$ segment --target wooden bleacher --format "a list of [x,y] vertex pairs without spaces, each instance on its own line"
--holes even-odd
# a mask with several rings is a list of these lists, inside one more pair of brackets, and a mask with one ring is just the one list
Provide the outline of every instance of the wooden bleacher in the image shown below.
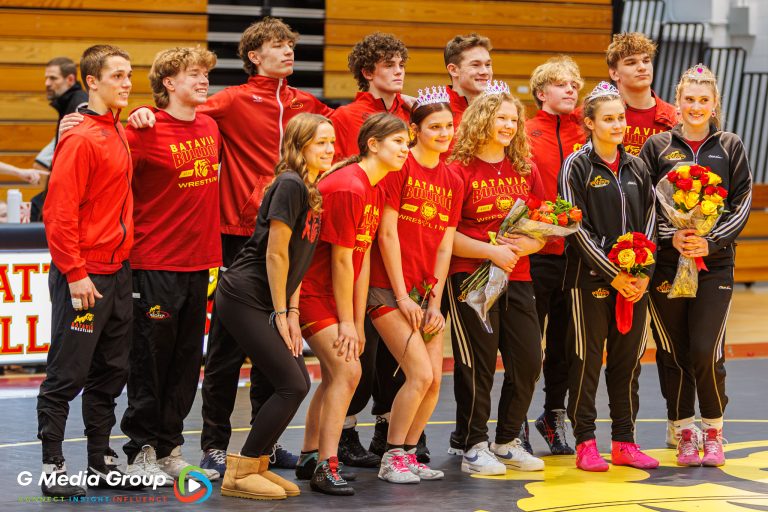
[[[0,161],[26,168],[31,167],[35,156],[54,136],[57,115],[46,99],[44,85],[44,65],[56,56],[67,56],[77,62],[84,49],[95,44],[109,43],[123,48],[130,54],[134,72],[133,88],[129,108],[153,102],[147,76],[156,52],[172,46],[206,45],[207,35],[207,0],[1,0],[0,7],[2,26],[0,33],[0,114]],[[20,188],[25,201],[41,189],[15,181],[11,178],[0,177],[0,199],[5,200],[7,188]]]
[[752,211],[747,224],[737,240],[736,255],[735,278],[736,282],[749,284],[761,281],[768,281],[768,184],[755,184],[753,190]]
[[358,88],[347,67],[347,56],[353,45],[367,34],[375,31],[390,32],[403,40],[409,51],[404,92],[414,95],[419,87],[449,83],[443,60],[444,45],[455,35],[477,32],[492,39],[494,78],[508,82],[512,90],[530,107],[534,104],[528,88],[530,74],[535,67],[553,55],[566,52],[576,60],[587,83],[586,90],[607,75],[604,52],[611,39],[612,13],[611,0],[576,0],[510,1],[408,0],[327,0],[326,5],[326,36],[324,90],[327,98],[352,99]]

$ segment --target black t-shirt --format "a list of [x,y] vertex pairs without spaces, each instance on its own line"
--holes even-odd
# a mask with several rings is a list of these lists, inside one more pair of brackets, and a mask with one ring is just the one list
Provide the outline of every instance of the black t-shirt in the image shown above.
[[288,171],[279,175],[264,196],[258,215],[254,233],[237,255],[233,264],[220,278],[219,289],[228,296],[261,310],[272,311],[273,307],[266,268],[266,258],[270,222],[273,218],[291,226],[292,234],[289,244],[289,266],[287,279],[286,304],[301,282],[312,260],[320,229],[320,218],[309,206],[309,194],[303,181],[297,173]]

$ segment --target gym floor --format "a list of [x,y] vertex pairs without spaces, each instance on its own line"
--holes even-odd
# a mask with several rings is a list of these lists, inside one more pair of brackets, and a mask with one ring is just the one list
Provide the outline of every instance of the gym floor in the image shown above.
[[[40,470],[40,446],[36,438],[35,385],[24,386],[23,379],[0,385],[2,436],[0,443],[0,511],[72,510],[76,509],[134,511],[271,510],[277,511],[387,509],[399,510],[486,511],[654,511],[768,511],[768,408],[764,396],[768,360],[761,358],[728,360],[727,392],[730,398],[726,415],[726,466],[719,468],[677,468],[673,450],[665,449],[665,413],[654,364],[643,364],[640,392],[641,404],[636,436],[642,448],[661,460],[660,468],[648,471],[612,466],[607,473],[590,474],[575,469],[573,456],[545,456],[546,470],[535,473],[508,472],[502,477],[475,477],[460,472],[460,458],[446,453],[456,407],[452,396],[453,376],[445,374],[440,402],[427,429],[428,445],[432,453],[432,466],[446,472],[445,480],[408,486],[389,484],[378,480],[374,469],[357,469],[356,496],[339,498],[312,493],[307,482],[300,482],[301,496],[281,501],[267,502],[221,497],[219,480],[214,482],[212,495],[201,503],[180,503],[171,488],[133,492],[88,491],[88,497],[102,501],[93,503],[34,503],[41,495],[36,483]],[[72,402],[64,448],[70,474],[86,469],[80,398]],[[199,393],[185,427],[185,459],[196,465],[200,460],[201,403]],[[250,416],[247,387],[240,387],[232,422],[234,430],[230,446],[236,452],[245,440]],[[602,383],[598,403],[598,443],[602,453],[610,453],[610,428],[607,396]],[[307,400],[280,441],[295,454],[300,448]],[[367,446],[373,431],[373,418],[362,414],[358,427],[363,444]],[[540,380],[528,416],[533,420],[539,415],[543,399]],[[544,456],[548,449],[531,424],[531,439],[536,455]],[[124,438],[116,426],[111,446],[121,455]],[[28,487],[18,484],[18,474],[24,470],[33,474],[34,481]],[[118,400],[117,413],[119,421],[127,402],[124,393]],[[493,403],[498,403],[501,373],[497,373]],[[277,471],[292,480],[292,471]],[[491,436],[496,423],[489,424]]]

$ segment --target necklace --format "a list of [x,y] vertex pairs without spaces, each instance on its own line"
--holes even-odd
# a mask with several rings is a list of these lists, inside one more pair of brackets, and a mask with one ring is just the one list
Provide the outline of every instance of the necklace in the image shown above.
[[501,172],[503,167],[506,160],[505,156],[503,159],[495,164],[491,162],[483,161],[498,173],[497,174],[497,175],[501,176]]

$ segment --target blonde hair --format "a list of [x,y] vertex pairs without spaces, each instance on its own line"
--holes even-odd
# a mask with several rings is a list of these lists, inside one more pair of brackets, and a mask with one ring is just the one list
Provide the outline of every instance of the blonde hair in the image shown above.
[[[301,177],[307,188],[309,195],[309,206],[316,213],[322,213],[322,198],[315,181],[311,180],[303,151],[313,140],[321,124],[326,123],[333,127],[333,123],[327,118],[319,114],[301,113],[294,117],[286,124],[284,137],[281,148],[281,158],[275,168],[275,178],[286,172],[295,172]],[[265,193],[272,186],[272,182],[265,190]]]
[[679,106],[683,88],[687,85],[696,84],[705,85],[710,87],[715,98],[715,110],[712,116],[712,120],[718,130],[722,125],[721,98],[715,74],[706,66],[702,64],[699,64],[690,68],[683,73],[676,87],[676,91],[675,96],[677,105]]
[[162,81],[167,77],[172,77],[193,66],[198,65],[209,71],[216,65],[217,59],[214,53],[198,46],[186,48],[177,47],[161,51],[156,55],[148,76],[152,90],[154,100],[158,108],[166,108],[169,103],[169,93]]
[[642,54],[647,54],[652,61],[656,55],[657,45],[653,41],[643,34],[638,32],[623,33],[614,34],[612,41],[606,51],[606,60],[607,64],[610,69],[616,69],[620,60],[633,55]]
[[525,131],[525,110],[519,99],[507,93],[499,94],[483,94],[472,101],[464,113],[456,135],[457,141],[453,151],[448,161],[458,161],[464,165],[468,164],[483,147],[490,142],[497,113],[504,102],[512,103],[516,107],[518,114],[517,131],[510,145],[505,148],[505,155],[513,165],[519,174],[524,176],[530,174],[531,166],[529,160],[531,154]]
[[542,101],[537,97],[538,92],[543,92],[545,86],[552,84],[573,80],[577,83],[577,90],[580,90],[584,84],[578,65],[571,57],[564,55],[560,55],[551,58],[544,63],[535,68],[531,76],[530,83],[531,92],[536,103],[540,110],[542,107]]

